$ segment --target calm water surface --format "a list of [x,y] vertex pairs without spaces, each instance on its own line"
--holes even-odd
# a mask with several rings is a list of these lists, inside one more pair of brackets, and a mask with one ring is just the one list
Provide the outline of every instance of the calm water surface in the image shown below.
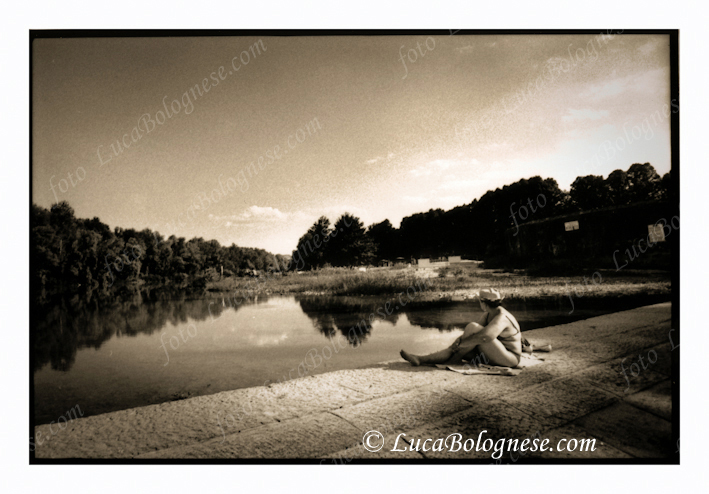
[[[397,358],[401,347],[415,353],[427,353],[451,344],[460,334],[465,324],[480,317],[479,305],[474,302],[433,303],[412,308],[400,308],[385,319],[380,317],[388,300],[392,311],[396,299],[368,297],[277,297],[261,298],[234,308],[221,296],[195,299],[146,300],[139,296],[108,308],[60,304],[38,316],[33,348],[35,424],[48,423],[78,404],[85,416],[188,397],[253,386],[337,370],[355,368]],[[618,310],[608,306],[582,310],[578,306],[571,316],[569,300],[544,306],[506,304],[526,330],[568,322]],[[373,312],[376,316],[369,327],[362,324]],[[362,333],[349,331],[359,323]]]

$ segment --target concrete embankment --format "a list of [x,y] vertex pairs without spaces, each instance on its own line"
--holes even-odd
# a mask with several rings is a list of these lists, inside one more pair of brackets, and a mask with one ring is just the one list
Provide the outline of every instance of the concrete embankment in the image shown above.
[[[59,432],[45,424],[35,427],[36,458],[329,458],[337,462],[357,458],[490,458],[491,451],[443,452],[392,451],[397,434],[406,433],[404,439],[443,438],[453,433],[476,439],[486,429],[486,438],[528,438],[537,435],[555,444],[560,438],[596,439],[596,452],[529,452],[524,458],[671,458],[677,448],[672,443],[672,389],[679,385],[672,377],[672,359],[679,357],[671,324],[669,302],[524,333],[534,343],[551,343],[554,349],[543,364],[526,369],[518,376],[468,376],[427,367],[413,368],[401,359],[359,369],[333,372],[264,387],[248,388],[77,419]],[[375,454],[362,447],[363,433],[375,429],[384,435],[384,447]],[[520,456],[507,453],[500,459],[507,464]],[[400,439],[398,449],[409,446]]]

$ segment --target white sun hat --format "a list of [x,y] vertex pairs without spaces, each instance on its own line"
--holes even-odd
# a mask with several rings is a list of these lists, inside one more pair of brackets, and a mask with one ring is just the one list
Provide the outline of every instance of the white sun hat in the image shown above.
[[494,301],[498,301],[504,299],[500,292],[494,289],[490,288],[488,289],[483,289],[478,292],[478,296],[481,300]]

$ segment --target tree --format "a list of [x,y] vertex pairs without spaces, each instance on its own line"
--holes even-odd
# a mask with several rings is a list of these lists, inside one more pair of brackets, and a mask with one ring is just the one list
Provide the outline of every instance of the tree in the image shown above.
[[370,225],[367,230],[367,234],[374,244],[376,248],[376,257],[379,259],[386,259],[391,260],[397,257],[396,253],[398,247],[397,243],[398,237],[397,232],[388,219],[376,224]]
[[659,199],[666,200],[670,199],[673,195],[674,191],[672,187],[673,183],[672,180],[671,171],[663,176],[660,182],[659,187],[659,193],[658,195]]
[[296,248],[291,257],[291,268],[299,270],[309,270],[322,267],[327,261],[329,247],[328,242],[333,231],[330,225],[329,219],[322,215],[299,240]]
[[637,202],[657,199],[660,194],[660,177],[650,163],[639,164],[635,162],[628,170],[627,174],[629,185],[630,202]]
[[374,260],[375,254],[375,246],[371,238],[367,236],[363,225],[360,219],[348,213],[344,213],[336,222],[327,247],[327,259],[333,266],[353,266],[369,264]]
[[602,176],[589,175],[584,177],[577,177],[571,186],[570,195],[572,199],[581,210],[589,210],[608,206],[611,204],[610,197],[611,196],[609,187]]
[[221,264],[232,273],[244,268],[271,269],[287,260],[283,257],[278,258],[262,249],[241,248],[233,245],[225,249],[215,240],[206,241],[202,238],[194,238],[186,241],[173,235],[166,239],[157,232],[116,227],[113,231],[96,217],[89,219],[77,219],[71,206],[66,202],[60,202],[48,210],[32,203],[30,211],[31,254],[32,266],[31,279],[32,301],[44,303],[53,295],[112,296],[119,289],[126,287],[133,291],[140,282],[146,282],[154,286],[163,284],[196,287],[204,286],[207,268],[216,273]]
[[619,206],[629,204],[630,200],[629,189],[629,183],[627,173],[621,169],[617,169],[610,173],[605,182],[608,188],[610,196],[610,202],[614,205]]

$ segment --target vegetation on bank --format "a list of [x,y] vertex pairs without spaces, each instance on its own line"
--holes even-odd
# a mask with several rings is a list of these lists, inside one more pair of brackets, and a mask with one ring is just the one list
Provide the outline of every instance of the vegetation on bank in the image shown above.
[[[488,267],[530,267],[529,275],[575,275],[578,269],[555,260],[548,266],[512,266],[499,257],[505,230],[526,219],[509,214],[513,205],[521,206],[534,198],[537,205],[534,215],[529,214],[526,218],[537,220],[577,210],[628,204],[642,200],[666,200],[670,193],[670,174],[661,178],[649,163],[632,165],[627,172],[616,170],[606,178],[591,176],[576,178],[569,192],[560,190],[555,180],[532,177],[486,193],[480,199],[448,211],[434,210],[404,218],[397,230],[388,220],[365,228],[359,218],[345,213],[331,226],[327,217],[321,217],[300,239],[292,256],[273,255],[261,249],[222,246],[215,240],[189,239],[173,236],[166,238],[155,231],[117,228],[112,230],[97,218],[77,219],[70,205],[64,201],[46,209],[32,204],[30,217],[31,273],[31,299],[42,303],[57,295],[72,295],[108,297],[145,286],[170,288],[202,292],[207,288],[240,290],[249,284],[247,276],[268,276],[274,293],[317,293],[369,295],[398,292],[418,282],[420,275],[405,271],[380,276],[377,271],[364,273],[323,269],[335,266],[370,266],[380,261],[456,254],[485,260]],[[475,289],[482,278],[453,273],[451,281],[444,275],[428,284],[430,292]],[[317,272],[304,275],[293,273],[304,270]],[[648,254],[642,262],[655,262]],[[542,284],[555,285],[549,279]]]
[[415,258],[437,258],[454,255],[470,259],[487,259],[506,251],[504,232],[526,222],[546,219],[576,212],[623,206],[650,201],[666,201],[671,199],[671,174],[660,177],[652,165],[635,163],[627,171],[615,170],[606,178],[592,175],[577,177],[568,191],[561,190],[554,179],[535,176],[489,191],[469,204],[456,207],[448,211],[433,209],[403,218],[399,228],[395,228],[388,219],[365,228],[360,219],[348,214],[341,215],[332,227],[327,217],[320,217],[299,240],[296,248],[291,255],[298,271],[333,266],[358,266],[378,263],[383,260],[394,261]]
[[456,299],[471,297],[482,288],[494,287],[500,290],[510,299],[544,299],[571,296],[605,297],[642,294],[671,296],[670,273],[660,271],[656,272],[601,270],[578,275],[572,274],[549,277],[529,276],[523,271],[510,271],[478,269],[472,265],[453,267],[419,269],[371,268],[365,272],[343,268],[329,268],[301,273],[275,274],[254,279],[228,278],[207,284],[208,290],[218,292],[229,292],[231,297],[241,300],[262,295],[291,294],[338,295],[393,295],[412,289],[418,291],[417,299],[428,300],[439,298]]
[[244,248],[233,245],[224,248],[215,240],[206,241],[201,238],[164,237],[156,231],[116,228],[112,230],[97,218],[89,219],[76,218],[72,207],[66,202],[59,202],[49,210],[33,204],[30,213],[31,298],[33,302],[43,302],[55,295],[74,295],[108,297],[127,290],[134,290],[142,286],[162,286],[195,291],[203,291],[208,281],[219,278],[223,269],[226,276],[251,273],[255,270],[285,269],[290,261],[286,256],[274,255],[262,249]]

